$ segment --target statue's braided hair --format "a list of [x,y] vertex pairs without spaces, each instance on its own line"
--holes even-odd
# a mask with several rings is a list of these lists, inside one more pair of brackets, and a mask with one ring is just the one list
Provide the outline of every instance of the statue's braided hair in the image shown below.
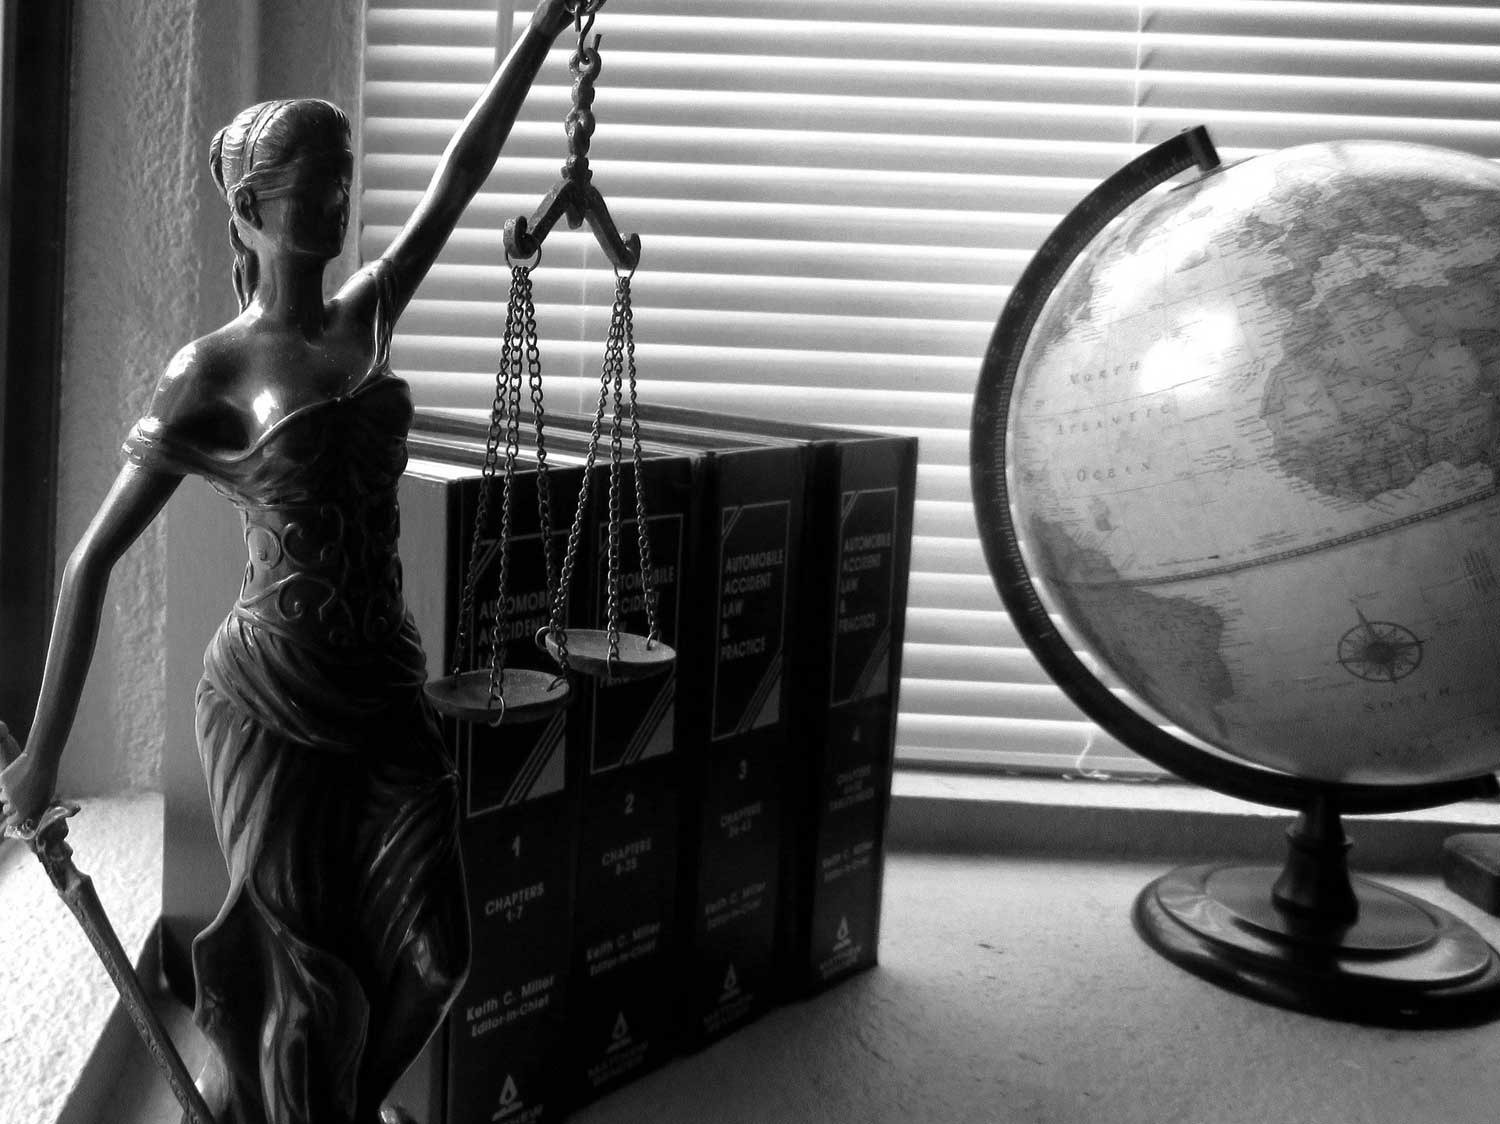
[[331,173],[348,171],[351,129],[347,116],[337,106],[319,99],[284,99],[264,102],[246,108],[212,138],[209,170],[231,209],[229,232],[235,255],[233,281],[241,310],[248,306],[258,282],[258,264],[254,254],[241,239],[235,225],[234,211],[241,193],[249,190],[255,199],[269,199],[292,191],[300,169],[310,163],[327,163]]

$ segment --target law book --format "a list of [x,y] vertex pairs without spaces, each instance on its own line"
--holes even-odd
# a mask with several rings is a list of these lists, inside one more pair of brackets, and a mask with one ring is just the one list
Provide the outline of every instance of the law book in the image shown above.
[[[796,616],[805,460],[795,445],[686,427],[642,431],[647,454],[686,453],[691,457],[694,505],[679,646],[677,732],[683,760],[682,791],[687,809],[682,833],[680,938],[686,970],[679,998],[681,1046],[698,1049],[751,1022],[775,1003],[786,780],[793,744],[788,685],[788,644]],[[586,432],[593,420],[589,415],[551,414],[556,431]]]
[[[589,680],[582,685],[579,717],[587,726],[574,762],[582,809],[573,946],[575,1000],[570,1011],[566,1073],[580,1105],[664,1063],[675,1051],[675,1006],[683,763],[677,737],[678,668],[645,679]],[[649,585],[658,637],[675,650],[681,646],[685,566],[691,508],[691,462],[686,456],[645,457],[641,464],[650,553]],[[634,466],[627,463],[620,472],[621,517],[617,537],[620,592],[617,620],[622,631],[646,636],[649,626],[634,505]],[[595,629],[607,625],[608,468],[600,465],[594,485],[592,532],[595,561],[585,619]]]
[[687,592],[689,611],[683,630],[681,739],[690,757],[686,788],[693,811],[683,825],[682,930],[688,969],[681,1016],[684,1047],[700,1048],[746,1025],[770,1008],[776,1000],[776,951],[783,833],[787,826],[783,798],[792,741],[788,685],[790,640],[796,619],[804,466],[792,448],[682,432],[647,434],[647,448],[684,449],[692,454],[698,511]]
[[[411,1107],[425,1104],[428,1124],[541,1124],[563,1117],[568,1099],[558,1063],[565,1044],[579,794],[567,775],[568,710],[561,710],[538,722],[497,726],[444,719],[444,734],[460,776],[461,841],[469,902],[472,954],[470,974],[445,1023],[396,1092]],[[406,596],[427,646],[430,675],[489,665],[491,626],[504,647],[507,668],[552,668],[532,640],[551,615],[532,463],[521,465],[512,480],[512,528],[505,603],[498,601],[500,488],[497,476],[478,554],[478,576],[464,650],[456,662],[454,647],[481,485],[477,467],[433,459],[416,439],[400,492]],[[553,556],[560,561],[581,468],[553,462]]]
[[[675,666],[661,675],[637,680],[602,681],[576,674],[569,740],[570,783],[578,794],[579,816],[567,1034],[558,1067],[576,1107],[667,1061],[675,1051],[678,984],[678,875],[683,793],[682,756],[677,747],[677,675]],[[655,449],[642,463],[651,565],[649,575],[659,639],[677,649],[692,506],[692,462],[688,456]],[[607,455],[595,467],[584,534],[591,544],[592,569],[577,585],[584,597],[572,617],[585,628],[607,624],[609,510]],[[622,631],[645,635],[648,626],[634,498],[634,466],[627,456],[620,473],[619,622]],[[423,412],[413,428],[420,448],[445,449],[448,456],[473,459],[488,420],[471,412]],[[583,458],[587,438],[575,428],[550,426],[546,444],[553,452]]]
[[799,659],[792,676],[797,748],[786,794],[790,829],[785,844],[780,954],[782,982],[789,995],[817,991],[877,962],[881,913],[884,841],[890,801],[915,498],[916,438],[642,404],[642,425],[651,433],[693,428],[802,444],[807,468],[801,598],[794,644]]

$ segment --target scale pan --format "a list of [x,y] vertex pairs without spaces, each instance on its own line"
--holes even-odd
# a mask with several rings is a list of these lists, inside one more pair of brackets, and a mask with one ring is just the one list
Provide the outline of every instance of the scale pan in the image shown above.
[[439,713],[462,721],[498,725],[520,724],[544,720],[560,710],[567,702],[569,691],[566,681],[554,673],[527,669],[507,668],[503,680],[504,705],[492,704],[490,696],[491,671],[484,669],[433,679],[425,685],[426,696]]
[[[622,632],[618,634],[618,658],[612,662],[609,657],[609,635],[607,630],[585,629],[569,629],[566,633],[568,664],[571,669],[590,676],[610,680],[631,680],[649,677],[666,672],[675,663],[675,650],[661,641],[650,642],[646,636]],[[545,638],[545,646],[554,659],[559,659],[559,649],[552,637]]]

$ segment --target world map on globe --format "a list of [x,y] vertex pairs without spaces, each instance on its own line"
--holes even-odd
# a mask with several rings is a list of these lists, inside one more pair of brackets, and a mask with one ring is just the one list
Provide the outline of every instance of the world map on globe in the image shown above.
[[1317,781],[1403,784],[1465,778],[1500,766],[1500,167],[1478,157],[1420,145],[1354,141],[1300,146],[1241,162],[1139,200],[1102,231],[1069,267],[1042,309],[1018,367],[1007,424],[1007,494],[1023,560],[1048,608],[1129,689],[1171,723],[1230,754]]

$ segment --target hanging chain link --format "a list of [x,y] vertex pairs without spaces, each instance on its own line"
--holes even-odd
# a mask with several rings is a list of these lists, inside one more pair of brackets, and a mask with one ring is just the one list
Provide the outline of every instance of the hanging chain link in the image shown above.
[[613,410],[610,432],[610,443],[606,579],[608,656],[612,665],[619,659],[620,607],[620,540],[621,522],[619,481],[622,458],[622,440],[623,312],[617,288],[609,338],[611,351],[605,362],[610,371]]
[[528,313],[532,301],[528,268],[516,265],[513,269],[500,361],[495,374],[495,390],[490,415],[465,583],[458,608],[453,656],[453,675],[458,676],[463,670],[475,614],[475,602],[483,550],[483,530],[487,525],[503,436],[505,446],[499,536],[499,568],[496,604],[487,635],[491,651],[489,695],[491,703],[504,707],[503,690],[505,666],[503,624],[508,586],[512,483],[518,451],[519,391],[528,321],[534,333],[534,316]]
[[[549,467],[545,442],[545,415],[543,399],[543,382],[533,294],[528,270],[524,288],[525,356],[529,380],[538,467],[537,482],[537,499],[546,584],[554,615],[560,600],[564,600],[555,563]],[[562,677],[566,678],[570,671],[566,630],[557,616],[550,616],[546,634],[556,645],[556,660]]]
[[558,597],[554,600],[549,632],[554,634],[562,628],[582,534],[582,528],[587,506],[600,433],[612,382],[611,358],[617,326],[612,322],[601,372],[599,395],[590,431],[582,479],[569,532],[561,571]]
[[[504,709],[503,691],[507,637],[504,629],[510,615],[507,610],[509,591],[509,568],[512,539],[512,499],[516,460],[519,454],[520,398],[524,362],[522,338],[525,328],[525,299],[530,286],[528,269],[517,265],[513,270],[513,301],[516,307],[515,329],[507,332],[507,346],[503,361],[506,372],[505,430],[505,450],[500,535],[499,568],[495,607],[491,620],[490,640],[491,652],[489,691],[490,703]],[[508,327],[512,317],[508,311]]]
[[509,362],[516,296],[515,279],[513,275],[500,361],[495,377],[495,385],[475,513],[474,531],[470,540],[470,550],[464,586],[460,597],[453,651],[453,675],[463,672],[478,581],[478,565],[482,552],[482,531],[487,520],[491,488],[497,462],[501,430],[504,423],[504,406],[507,393]]
[[519,445],[522,381],[529,381],[538,462],[537,497],[547,584],[552,600],[547,632],[563,677],[570,672],[565,620],[600,439],[603,435],[606,411],[610,412],[605,585],[608,658],[611,664],[620,659],[622,498],[620,477],[624,456],[625,425],[628,420],[634,482],[634,504],[642,597],[647,617],[647,646],[658,643],[657,594],[652,582],[653,570],[637,407],[637,376],[630,274],[617,274],[615,297],[600,375],[599,393],[589,435],[582,480],[560,567],[555,562],[552,540],[553,517],[545,440],[545,415],[534,297],[528,266],[513,266],[505,332],[488,435],[467,581],[461,599],[455,653],[455,675],[459,672],[473,610],[481,550],[479,531],[487,522],[494,477],[501,464],[500,445],[504,444],[499,541],[499,566],[496,608],[490,623],[490,699],[504,710],[505,602],[508,595],[513,481]]
[[[637,378],[630,279],[640,252],[637,236],[622,242],[596,190],[589,186],[587,152],[595,124],[591,108],[600,64],[597,35],[590,46],[587,38],[601,0],[573,0],[568,6],[579,40],[569,67],[574,76],[573,109],[565,123],[571,149],[563,184],[575,195],[553,193],[532,224],[536,234],[527,241],[524,216],[507,225],[506,250],[512,273],[502,348],[488,430],[465,585],[461,594],[454,646],[454,677],[462,676],[465,659],[477,655],[475,600],[483,550],[481,537],[491,520],[494,484],[504,446],[498,537],[489,556],[498,558],[498,590],[487,636],[490,649],[489,700],[497,723],[505,711],[504,685],[512,537],[512,500],[520,443],[522,382],[529,381],[537,460],[536,490],[545,577],[550,603],[549,619],[537,639],[552,651],[563,683],[571,673],[566,622],[606,409],[611,408],[608,458],[605,597],[608,675],[620,660],[622,603],[622,473],[626,418],[629,423],[642,600],[648,625],[647,648],[660,642],[637,408]],[[616,290],[600,374],[599,396],[589,432],[583,474],[559,566],[556,556],[541,366],[531,270],[540,260],[540,244],[565,203],[571,226],[581,221],[572,208],[582,206],[616,270]]]
[[637,403],[637,374],[633,333],[633,315],[629,274],[617,276],[617,301],[623,305],[623,335],[628,383],[628,416],[630,425],[634,471],[636,517],[641,589],[647,617],[647,647],[656,645],[660,638],[656,612],[657,593],[652,583],[654,573],[645,500]]
[[625,420],[629,420],[634,482],[634,500],[642,595],[647,617],[649,647],[660,640],[656,612],[656,593],[651,582],[652,564],[636,401],[636,370],[630,275],[617,273],[616,293],[601,369],[599,393],[591,425],[582,483],[562,567],[562,586],[548,634],[557,634],[574,567],[606,410],[611,407],[605,585],[608,658],[612,664],[620,659],[622,497],[620,487]]

